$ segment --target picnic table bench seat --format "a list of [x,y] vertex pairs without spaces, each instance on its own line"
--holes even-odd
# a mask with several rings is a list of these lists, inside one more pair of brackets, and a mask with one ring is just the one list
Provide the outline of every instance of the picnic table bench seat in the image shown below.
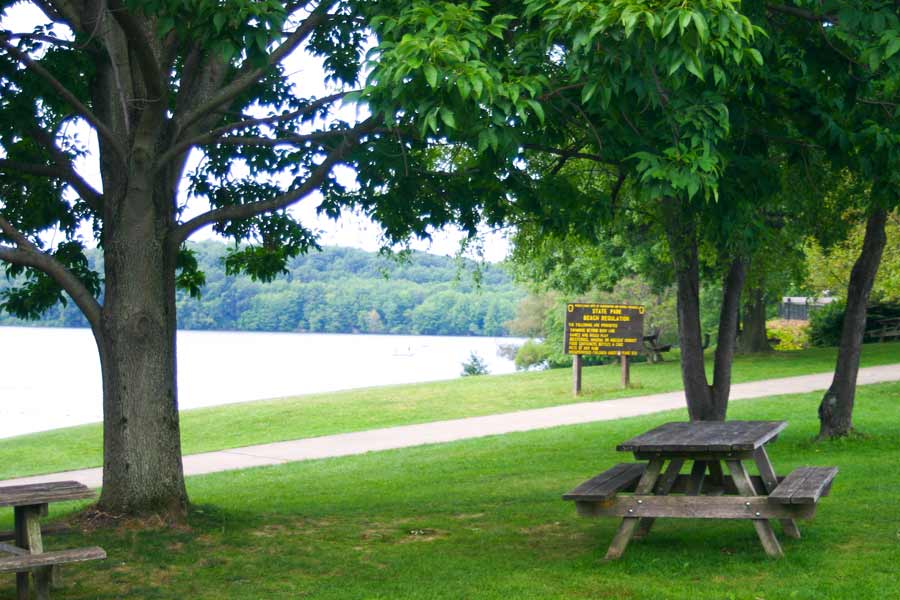
[[632,491],[646,469],[646,465],[641,463],[620,463],[584,482],[568,493],[563,496],[563,500],[586,501],[601,501],[611,498],[621,491]]
[[770,502],[782,504],[816,504],[820,497],[828,495],[832,482],[838,471],[838,467],[802,467],[793,470],[768,496]]
[[86,562],[96,560],[102,560],[107,558],[106,552],[101,547],[87,547],[85,548],[46,552],[37,554],[23,553],[16,553],[11,556],[0,558],[0,573],[17,573],[28,572],[59,565]]

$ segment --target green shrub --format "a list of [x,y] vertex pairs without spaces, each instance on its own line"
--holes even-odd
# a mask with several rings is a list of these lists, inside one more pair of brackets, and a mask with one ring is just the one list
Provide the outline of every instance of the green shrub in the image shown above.
[[470,353],[469,361],[462,363],[463,370],[461,374],[463,376],[470,376],[485,375],[489,373],[486,362],[474,351]]
[[533,368],[547,368],[550,353],[547,343],[532,339],[528,339],[523,345],[519,347],[514,359],[515,365],[517,370],[527,370]]
[[845,304],[841,302],[835,302],[810,312],[809,341],[810,345],[817,347],[830,347],[839,346],[845,311]]
[[809,347],[809,324],[801,321],[773,320],[766,323],[767,335],[770,338],[776,338],[780,341],[773,347],[776,351],[783,351],[800,350]]

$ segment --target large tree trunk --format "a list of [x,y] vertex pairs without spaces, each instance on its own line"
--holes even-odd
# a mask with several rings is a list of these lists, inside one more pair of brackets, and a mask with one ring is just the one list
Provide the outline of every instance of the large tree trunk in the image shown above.
[[831,386],[825,394],[819,407],[820,429],[819,438],[844,437],[852,431],[852,414],[854,405],[856,384],[860,360],[861,347],[865,330],[868,300],[886,243],[885,225],[888,211],[878,208],[872,210],[868,218],[865,236],[861,252],[852,270],[847,295],[847,303],[834,377]]
[[676,199],[664,199],[663,212],[667,227],[667,234],[677,282],[677,309],[681,355],[681,368],[690,419],[696,421],[725,419],[730,392],[731,370],[736,340],[741,291],[745,273],[745,262],[739,259],[734,260],[724,282],[723,299],[715,357],[713,386],[708,384],[705,368],[703,337],[700,316],[700,290],[697,230],[694,216]]
[[771,351],[766,330],[766,311],[765,292],[762,286],[754,286],[747,290],[743,314],[743,325],[739,339],[738,348],[741,353],[759,353]]
[[177,396],[175,278],[177,252],[169,240],[172,219],[171,178],[163,177],[153,180],[145,163],[150,158],[136,151],[127,183],[110,174],[109,180],[121,183],[122,196],[108,203],[104,220],[105,298],[102,314],[102,334],[99,341],[104,392],[104,474],[100,508],[116,514],[163,514],[173,519],[185,515],[187,500],[183,474]]

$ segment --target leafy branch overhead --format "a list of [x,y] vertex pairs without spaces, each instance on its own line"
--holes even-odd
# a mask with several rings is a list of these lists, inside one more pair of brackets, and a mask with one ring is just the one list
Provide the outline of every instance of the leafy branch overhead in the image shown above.
[[[269,277],[284,268],[284,260],[315,245],[315,234],[282,211],[323,186],[337,185],[330,172],[373,128],[333,118],[359,74],[359,56],[367,37],[351,7],[268,1],[197,2],[113,0],[107,8],[59,1],[34,2],[49,18],[31,31],[0,31],[0,107],[5,117],[0,124],[0,216],[39,249],[44,233],[56,230],[65,234],[66,253],[47,248],[46,257],[75,276],[64,284],[17,262],[57,298],[64,288],[68,293],[96,292],[92,276],[60,259],[85,242],[78,239],[82,225],[89,224],[102,244],[109,220],[135,186],[160,188],[170,254],[197,229],[211,224],[236,241],[250,241],[257,253],[270,253],[260,277]],[[333,83],[326,93],[307,93],[290,76],[284,61],[302,47],[320,57]],[[100,135],[102,181],[89,183],[76,165],[88,155],[84,124]],[[183,206],[175,197],[184,168],[194,201],[208,201],[211,210],[181,221]],[[47,305],[46,299],[26,308],[28,293],[21,293],[17,311],[40,313]],[[183,275],[177,281],[194,288],[200,279]],[[133,57],[133,68],[109,57]],[[199,150],[205,159],[188,162],[189,153]]]

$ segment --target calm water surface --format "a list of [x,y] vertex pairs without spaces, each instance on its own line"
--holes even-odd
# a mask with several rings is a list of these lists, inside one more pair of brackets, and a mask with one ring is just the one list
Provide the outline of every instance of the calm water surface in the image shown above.
[[[186,409],[252,400],[381,385],[444,380],[459,377],[462,364],[473,350],[487,363],[491,374],[514,372],[514,363],[497,355],[499,345],[522,343],[518,338],[496,338],[181,331],[178,335],[178,371],[180,407]],[[0,327],[0,438],[102,420],[102,390],[99,361],[92,336],[88,329],[67,329]]]

